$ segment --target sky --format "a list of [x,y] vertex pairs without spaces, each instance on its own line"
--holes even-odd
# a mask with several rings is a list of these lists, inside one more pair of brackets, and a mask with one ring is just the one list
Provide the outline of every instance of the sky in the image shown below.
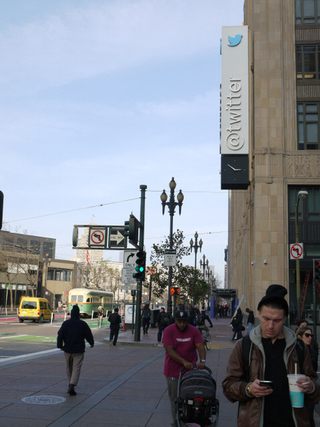
[[[167,208],[163,216],[160,196],[164,188],[169,196],[169,183],[173,176],[177,184],[176,195],[181,188],[184,195],[181,217],[176,210],[172,228],[183,230],[186,246],[197,231],[203,241],[202,254],[198,253],[198,264],[204,254],[222,280],[224,275],[224,250],[228,243],[228,192],[220,188],[219,119],[221,68],[220,43],[222,26],[242,25],[243,17],[243,0],[193,0],[14,0],[8,1],[0,0],[0,134],[1,148],[0,189],[4,194],[4,230],[56,238],[56,258],[65,259],[76,256],[72,246],[72,226],[94,222],[100,225],[123,225],[132,212],[138,219],[140,214],[140,184],[147,185],[145,213],[145,247],[149,256],[152,244],[162,242],[169,233],[170,219]],[[104,251],[104,259],[117,261],[121,259],[121,251]],[[196,256],[192,253],[183,263],[194,266]]]

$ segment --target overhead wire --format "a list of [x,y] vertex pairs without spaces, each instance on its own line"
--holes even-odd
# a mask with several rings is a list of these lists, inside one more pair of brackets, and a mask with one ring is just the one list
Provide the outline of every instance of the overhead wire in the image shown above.
[[4,223],[10,223],[35,219],[51,216],[78,211],[83,210],[95,208],[114,204],[122,203],[135,200],[139,200],[139,198],[130,198],[132,199],[127,199],[114,202],[105,203],[81,208],[77,208],[64,211],[63,211],[36,216],[25,218],[14,220],[8,221],[4,221]]
[[[126,199],[118,201],[105,203],[79,208],[72,209],[68,210],[45,214],[41,215],[18,219],[14,220],[5,221],[3,222],[8,224],[21,221],[25,221],[35,219],[41,218],[63,214],[73,212],[90,209],[121,203],[123,203],[140,199],[140,197],[136,197],[134,198]],[[188,193],[203,193],[220,194],[224,194],[224,193],[212,191],[187,191],[189,190],[183,192]],[[163,190],[147,190],[148,192],[157,193],[162,193]]]

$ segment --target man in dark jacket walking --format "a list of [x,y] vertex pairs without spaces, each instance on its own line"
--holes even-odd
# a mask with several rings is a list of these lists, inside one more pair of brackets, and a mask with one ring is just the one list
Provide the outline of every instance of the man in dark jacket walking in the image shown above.
[[120,327],[121,321],[121,317],[118,313],[118,308],[115,308],[113,313],[109,315],[108,319],[110,323],[110,336],[109,340],[110,344],[111,344],[113,340],[113,345],[116,346],[116,344]]
[[85,340],[91,345],[91,349],[94,345],[94,339],[91,331],[86,322],[80,320],[80,313],[78,305],[74,305],[71,311],[71,318],[64,322],[58,332],[57,343],[57,347],[64,351],[66,362],[66,370],[69,381],[69,387],[67,391],[71,395],[75,395],[77,394],[74,388],[77,384],[80,376],[81,367],[84,359],[85,345]]

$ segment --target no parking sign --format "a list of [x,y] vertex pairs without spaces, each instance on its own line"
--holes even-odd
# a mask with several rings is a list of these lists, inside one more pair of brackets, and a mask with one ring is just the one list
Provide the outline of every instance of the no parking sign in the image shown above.
[[290,259],[303,259],[303,243],[296,243],[294,244],[290,244]]

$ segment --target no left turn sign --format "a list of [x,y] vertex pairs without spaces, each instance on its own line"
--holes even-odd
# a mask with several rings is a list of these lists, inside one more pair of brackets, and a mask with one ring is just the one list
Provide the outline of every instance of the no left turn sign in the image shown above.
[[290,259],[303,259],[303,244],[301,243],[290,244]]
[[104,231],[96,229],[92,230],[91,231],[90,238],[91,244],[96,245],[104,245],[105,241],[105,235]]

